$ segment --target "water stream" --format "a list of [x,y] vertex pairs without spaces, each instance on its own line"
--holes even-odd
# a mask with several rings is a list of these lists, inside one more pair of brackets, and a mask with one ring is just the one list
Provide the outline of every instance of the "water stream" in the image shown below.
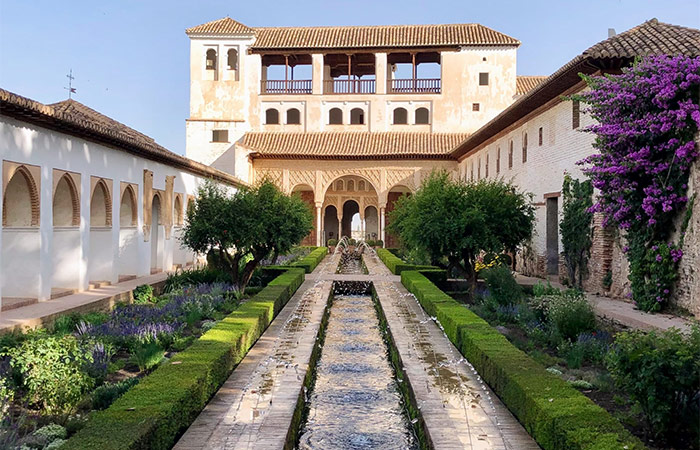
[[[328,319],[324,344],[316,370],[315,382],[308,400],[308,414],[298,446],[302,449],[418,449],[418,444],[404,410],[401,397],[388,356],[387,345],[382,337],[373,298],[367,293],[368,284],[364,283],[364,289],[358,289],[358,284],[337,284]],[[359,257],[341,259],[340,273],[362,273],[362,264]]]

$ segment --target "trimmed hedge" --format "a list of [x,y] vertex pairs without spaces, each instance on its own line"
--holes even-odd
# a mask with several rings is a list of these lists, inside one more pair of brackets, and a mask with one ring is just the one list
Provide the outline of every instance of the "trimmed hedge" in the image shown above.
[[644,449],[644,445],[624,428],[619,421],[559,377],[548,372],[526,354],[511,344],[505,337],[474,313],[448,296],[419,271],[402,271],[401,276],[402,282],[407,289],[414,294],[429,315],[438,319],[448,337],[524,426],[529,433],[545,450],[614,449]]
[[389,269],[394,275],[399,275],[404,271],[408,270],[433,271],[435,272],[443,270],[435,266],[429,265],[415,265],[406,263],[395,255],[396,249],[377,248],[376,251],[379,258]]
[[179,353],[169,362],[161,366],[118,399],[106,410],[94,413],[85,426],[66,442],[61,448],[65,450],[92,449],[108,450],[115,449],[170,449],[179,436],[194,420],[273,319],[304,281],[304,269],[292,268],[283,273],[269,283],[265,288],[203,335],[185,351]]
[[295,263],[289,266],[294,267],[304,268],[307,273],[311,273],[318,265],[324,258],[328,253],[328,247],[317,247],[303,258]]

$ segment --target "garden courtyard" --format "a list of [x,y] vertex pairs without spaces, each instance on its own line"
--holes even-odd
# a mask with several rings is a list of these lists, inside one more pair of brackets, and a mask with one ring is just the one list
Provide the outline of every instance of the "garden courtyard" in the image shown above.
[[[514,56],[518,40],[476,24],[408,26],[412,42],[390,39],[392,28],[364,27],[367,36],[380,40],[386,52],[370,53],[365,42],[344,43],[317,26],[317,40],[300,43],[283,29],[252,28],[228,18],[187,29],[193,48],[192,90],[211,96],[208,107],[221,101],[216,82],[242,91],[247,69],[255,71],[259,108],[244,119],[197,118],[204,108],[195,94],[188,126],[188,159],[159,146],[153,140],[73,100],[48,106],[0,89],[1,135],[11,155],[3,158],[2,297],[0,323],[0,448],[17,449],[511,449],[515,450],[700,449],[700,151],[700,31],[651,20],[594,45],[549,77],[513,77],[507,82],[485,72],[498,51]],[[436,121],[451,122],[445,95],[470,76],[484,88],[502,82],[511,101],[482,122],[465,120],[452,131],[435,131]],[[321,131],[301,131],[302,112],[318,107],[329,120]],[[476,54],[484,72],[453,77],[450,66]],[[357,128],[391,118],[387,131],[347,131],[345,117]],[[443,64],[441,79],[420,78],[418,65]],[[314,73],[311,80],[288,78],[289,61]],[[41,157],[25,148],[51,141],[61,149]],[[404,64],[412,70],[411,79],[387,78],[400,69],[382,70]],[[449,35],[481,26],[466,42],[453,42]],[[386,100],[386,116],[370,117],[371,103]],[[288,97],[313,95],[330,97],[320,105]],[[62,151],[78,162],[59,170]],[[353,52],[323,54],[329,41],[339,48]],[[273,80],[273,66],[284,66],[284,80]],[[241,122],[252,126],[230,142]],[[106,176],[116,167],[126,175]]]

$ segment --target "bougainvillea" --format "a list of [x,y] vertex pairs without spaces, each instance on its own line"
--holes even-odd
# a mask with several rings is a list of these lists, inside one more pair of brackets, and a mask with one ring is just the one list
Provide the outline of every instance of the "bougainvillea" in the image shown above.
[[637,61],[632,67],[624,69],[621,74],[598,77],[584,77],[590,89],[575,97],[588,105],[586,110],[596,122],[583,130],[596,134],[594,146],[599,152],[581,161],[599,194],[591,210],[603,214],[604,222],[626,231],[628,245],[625,249],[630,264],[631,295],[641,310],[658,311],[668,299],[677,276],[677,265],[683,254],[679,246],[669,241],[678,212],[688,203],[687,192],[690,166],[699,154],[694,138],[700,125],[700,111],[698,97],[700,85],[700,59],[683,56],[651,56]]

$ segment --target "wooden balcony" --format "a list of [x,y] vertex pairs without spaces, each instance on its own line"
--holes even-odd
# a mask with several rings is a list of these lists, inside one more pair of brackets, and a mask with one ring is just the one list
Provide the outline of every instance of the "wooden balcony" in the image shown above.
[[389,80],[387,89],[389,94],[406,93],[420,93],[439,94],[441,91],[441,78],[435,78],[433,79],[393,79]]
[[263,80],[261,83],[261,94],[312,94],[312,80]]
[[324,94],[374,94],[376,91],[376,80],[372,79],[368,79],[364,80],[360,79],[358,80],[324,80]]

